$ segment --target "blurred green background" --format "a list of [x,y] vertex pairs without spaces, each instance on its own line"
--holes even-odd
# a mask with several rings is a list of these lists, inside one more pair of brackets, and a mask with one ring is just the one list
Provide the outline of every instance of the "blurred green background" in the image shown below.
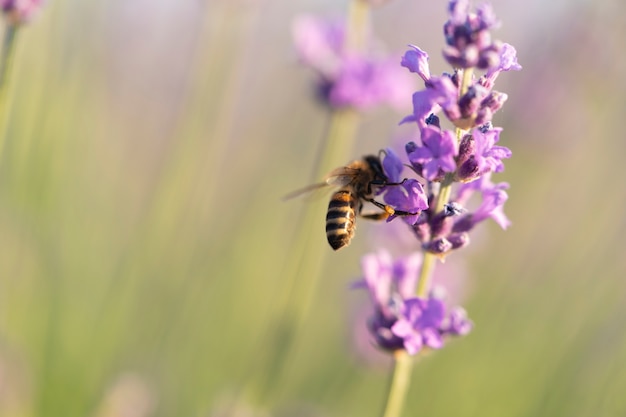
[[[317,151],[329,116],[310,97],[312,74],[297,64],[290,37],[291,19],[300,13],[343,14],[348,1],[292,1],[52,0],[19,35],[8,136],[0,163],[0,416],[376,416],[383,403],[390,363],[381,354],[374,361],[356,353],[352,336],[363,321],[356,312],[367,302],[365,294],[349,291],[349,284],[360,274],[359,257],[374,247],[368,236],[373,227],[361,221],[353,246],[331,254],[323,234],[324,203],[280,202],[282,195],[312,181]],[[626,6],[620,1],[492,2],[503,25],[495,36],[516,46],[523,72],[501,75],[496,89],[509,93],[509,102],[493,121],[505,129],[501,142],[515,153],[498,179],[512,184],[506,210],[514,225],[504,233],[492,223],[474,237],[474,246],[453,255],[465,261],[465,305],[475,323],[474,333],[423,359],[416,367],[404,415],[453,416],[626,416],[626,187],[622,182],[626,143],[620,124],[626,115]],[[448,70],[439,57],[446,2],[394,0],[373,11],[373,28],[391,51],[402,51],[409,42],[430,52],[432,73]],[[388,145],[404,113],[383,109],[364,114],[349,160]],[[303,212],[308,205],[319,219],[300,265]]]

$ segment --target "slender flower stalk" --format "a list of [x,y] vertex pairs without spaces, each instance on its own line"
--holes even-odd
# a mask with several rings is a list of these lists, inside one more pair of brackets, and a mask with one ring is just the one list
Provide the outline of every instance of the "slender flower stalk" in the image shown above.
[[410,382],[410,378],[414,360],[403,350],[399,350],[394,353],[394,368],[389,389],[389,393],[385,407],[382,414],[383,417],[400,417],[402,412]]

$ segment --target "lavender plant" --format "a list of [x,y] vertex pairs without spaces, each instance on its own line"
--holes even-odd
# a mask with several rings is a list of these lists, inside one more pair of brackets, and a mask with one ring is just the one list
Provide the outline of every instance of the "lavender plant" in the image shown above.
[[[416,214],[400,217],[425,252],[395,260],[386,252],[365,255],[362,260],[363,277],[354,287],[367,289],[374,309],[367,324],[374,343],[382,350],[392,352],[396,362],[384,417],[400,416],[404,395],[409,382],[412,356],[429,349],[441,349],[448,337],[468,334],[473,326],[464,309],[459,307],[447,309],[442,299],[432,289],[432,272],[437,259],[443,260],[452,252],[470,244],[470,231],[489,217],[505,230],[510,224],[502,209],[507,199],[508,183],[492,183],[491,176],[504,170],[504,160],[511,157],[511,150],[498,144],[503,129],[493,126],[492,119],[507,99],[507,95],[494,90],[495,81],[502,72],[520,69],[513,46],[492,39],[490,31],[499,25],[490,5],[481,5],[470,11],[469,0],[451,0],[448,5],[449,19],[444,25],[445,45],[442,55],[452,67],[452,72],[437,76],[430,73],[427,53],[412,44],[402,58],[401,65],[424,81],[424,88],[412,94],[413,112],[400,122],[415,124],[420,137],[405,144],[404,159],[388,148],[383,161],[383,168],[390,182],[402,184],[385,187],[380,194],[385,203],[397,210]],[[472,209],[470,198],[480,196],[482,202]],[[418,179],[403,176],[406,166]],[[391,221],[399,216],[392,215],[386,221]]]

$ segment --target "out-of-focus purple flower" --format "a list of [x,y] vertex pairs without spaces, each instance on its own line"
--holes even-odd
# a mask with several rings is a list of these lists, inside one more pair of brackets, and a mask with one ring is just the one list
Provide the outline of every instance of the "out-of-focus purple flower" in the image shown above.
[[443,51],[444,58],[455,68],[467,68],[476,67],[480,69],[488,69],[498,65],[501,46],[501,42],[492,40],[490,30],[500,25],[490,5],[484,4],[478,7],[476,12],[469,12],[469,1],[452,0],[449,4],[449,19],[443,27],[447,45]]
[[431,126],[426,126],[421,131],[421,138],[424,146],[418,146],[408,155],[410,163],[420,165],[422,169],[421,175],[428,180],[433,180],[440,174],[440,170],[444,172],[454,172],[456,169],[456,163],[454,157],[458,152],[458,148],[455,136],[452,131],[445,130],[441,130]]
[[301,62],[312,67],[325,77],[334,77],[339,72],[341,64],[340,56],[343,52],[343,46],[345,38],[345,32],[343,23],[337,19],[319,19],[312,16],[305,15],[296,17],[292,25],[292,32],[296,51]]
[[428,64],[428,54],[415,45],[409,45],[411,49],[405,52],[402,58],[401,62],[401,66],[405,67],[411,72],[416,73],[426,82],[430,80],[430,72]]
[[456,307],[451,310],[443,325],[444,332],[453,335],[465,335],[469,333],[472,329],[473,325],[472,321],[468,319],[466,310],[461,307]]
[[405,106],[408,95],[412,88],[413,82],[407,74],[398,67],[394,57],[382,60],[358,56],[343,59],[341,68],[335,79],[331,81],[328,91],[328,102],[333,107],[353,107],[364,110],[369,109],[381,104],[388,104],[401,108]]
[[41,8],[44,0],[0,0],[0,7],[10,23],[16,25],[28,22],[36,11]]
[[412,296],[415,290],[417,278],[422,259],[421,254],[417,252],[394,261],[388,252],[382,250],[378,252],[366,255],[362,258],[361,265],[363,273],[363,278],[354,284],[353,288],[367,288],[372,302],[376,308],[382,311],[384,316],[391,318],[395,316],[398,307],[397,303]]
[[[401,215],[402,219],[411,226],[417,222],[421,211],[428,208],[427,196],[420,182],[414,179],[408,179],[399,184],[386,187],[386,191],[384,197],[385,202],[396,210],[408,213],[416,213],[411,215]],[[399,216],[395,214],[386,219],[388,222]]]
[[313,69],[318,76],[317,85],[318,96],[328,105],[334,108],[352,107],[363,110],[382,104],[388,104],[398,108],[405,108],[414,84],[411,76],[397,64],[397,56],[383,56],[365,51],[359,53],[347,49],[344,23],[334,20],[330,21],[309,16],[304,16],[296,19],[293,26],[294,43],[301,62]]
[[400,317],[391,328],[392,333],[403,340],[403,344],[406,351],[411,355],[418,353],[423,347],[428,347],[434,349],[440,349],[443,345],[442,335],[440,330],[445,314],[445,308],[443,302],[434,298],[427,299],[413,298],[405,302]]
[[451,315],[447,318],[445,304],[438,298],[432,296],[426,299],[414,297],[416,282],[423,257],[418,252],[394,261],[387,252],[380,252],[363,256],[362,265],[364,277],[353,285],[354,288],[367,288],[375,311],[368,321],[368,328],[378,346],[386,350],[404,349],[410,354],[416,354],[424,347],[439,349],[444,345],[443,336],[467,334],[462,331],[462,320]]

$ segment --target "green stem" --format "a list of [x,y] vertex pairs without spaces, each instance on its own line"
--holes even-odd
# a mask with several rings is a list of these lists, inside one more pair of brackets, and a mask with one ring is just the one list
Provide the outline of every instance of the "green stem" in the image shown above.
[[6,29],[3,41],[2,51],[0,57],[0,157],[1,157],[6,139],[6,134],[9,117],[9,113],[11,98],[9,83],[12,71],[13,63],[13,59],[15,52],[16,38],[19,26],[15,25],[9,25]]
[[382,416],[385,417],[399,417],[401,414],[410,382],[411,373],[413,361],[411,357],[403,350],[399,350],[395,352],[394,357],[395,361],[393,373],[388,393],[387,401]]

